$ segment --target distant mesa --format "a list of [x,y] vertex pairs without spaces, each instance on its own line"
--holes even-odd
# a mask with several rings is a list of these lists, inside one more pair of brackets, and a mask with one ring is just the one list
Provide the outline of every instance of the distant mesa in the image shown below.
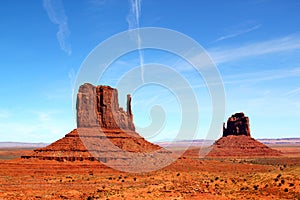
[[247,117],[242,113],[237,113],[228,118],[227,122],[227,126],[225,128],[225,122],[223,125],[223,136],[219,139],[212,145],[212,150],[205,157],[257,157],[274,156],[278,156],[282,155],[281,152],[270,148],[267,146],[251,137],[250,131],[250,127],[249,118]]
[[147,141],[137,133],[135,131],[135,127],[133,121],[133,116],[131,108],[131,96],[127,94],[127,107],[125,112],[119,105],[117,89],[107,86],[96,86],[86,83],[80,86],[77,97],[77,129],[75,129],[57,141],[43,148],[36,149],[29,155],[22,156],[23,159],[34,158],[45,160],[69,161],[98,160],[102,162],[112,162],[120,159],[124,165],[128,164],[125,160],[135,158],[136,153],[140,154],[145,157],[145,153],[153,152],[170,153],[158,146]]

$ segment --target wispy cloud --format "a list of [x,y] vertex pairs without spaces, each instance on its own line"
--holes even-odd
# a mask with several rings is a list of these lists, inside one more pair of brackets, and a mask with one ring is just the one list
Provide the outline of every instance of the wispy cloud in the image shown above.
[[297,88],[292,90],[291,90],[284,94],[284,96],[286,96],[290,97],[295,96],[299,94],[300,94],[300,87]]
[[236,31],[236,32],[230,34],[224,35],[216,39],[214,42],[217,42],[231,38],[233,38],[243,34],[248,33],[257,29],[261,27],[260,23],[259,25],[256,25],[250,28]]
[[141,0],[129,0],[130,6],[130,11],[127,17],[127,20],[129,28],[130,29],[140,28],[139,27],[140,22],[139,22],[141,15]]
[[70,55],[72,51],[70,43],[68,41],[70,35],[70,31],[68,27],[67,19],[61,0],[43,0],[43,5],[46,11],[51,22],[57,25],[58,27],[57,38],[61,48],[64,51],[69,55]]
[[[252,72],[230,75],[226,75],[222,77],[223,81],[222,83],[226,85],[237,84],[249,84],[262,82],[267,81],[272,81],[280,79],[295,78],[300,78],[300,68],[292,68],[288,69],[267,70],[264,71]],[[289,96],[300,94],[300,88],[295,89],[288,92],[287,93],[283,95],[286,96],[291,95]],[[202,84],[192,85],[193,88],[205,88],[208,86],[204,83]],[[176,88],[179,89],[187,89],[184,87],[179,87],[181,88]],[[217,83],[215,85],[219,84],[221,83]]]
[[288,36],[271,40],[256,42],[237,47],[221,47],[208,50],[208,51],[215,63],[224,63],[237,60],[243,58],[247,57],[258,56],[268,54],[294,50],[300,49],[300,36],[298,35],[291,35],[289,36]]
[[[129,30],[132,29],[136,29],[140,27],[141,8],[141,0],[129,0],[130,4],[130,11],[127,17],[128,26]],[[142,41],[138,30],[137,33],[134,37],[136,38],[136,39],[138,47],[139,58],[141,67],[141,78],[144,83],[144,67],[143,69],[144,63],[144,56],[141,48],[142,44]]]
[[247,83],[255,83],[265,81],[270,81],[280,79],[291,78],[296,77],[300,77],[300,73],[299,68],[293,68],[289,69],[268,70],[256,72],[246,73],[233,75],[225,76],[223,77],[224,83],[224,84],[228,84]]

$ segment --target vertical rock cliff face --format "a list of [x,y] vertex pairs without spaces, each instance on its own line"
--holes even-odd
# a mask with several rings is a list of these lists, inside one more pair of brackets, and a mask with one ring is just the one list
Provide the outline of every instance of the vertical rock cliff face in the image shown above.
[[225,128],[225,122],[223,125],[223,137],[225,137],[229,135],[240,135],[251,136],[250,133],[250,129],[249,118],[244,115],[244,113],[240,112],[242,113],[237,113],[228,118],[227,123],[227,128]]
[[80,86],[79,91],[77,97],[77,127],[99,127],[107,129],[119,129],[135,131],[135,128],[133,122],[133,118],[131,108],[131,96],[127,94],[127,113],[121,108],[119,106],[118,97],[118,93],[117,89],[112,88],[108,86],[95,86],[86,83],[86,84]]
[[77,102],[76,106],[77,112],[77,127],[95,127],[100,126],[97,119],[96,106],[96,87],[90,84],[85,84],[81,86],[80,85],[79,91],[77,95]]
[[[60,139],[46,147],[34,150],[30,155],[20,156],[25,159],[36,158],[44,160],[70,161],[95,160],[103,162],[113,162],[117,166],[125,167],[132,166],[132,162],[149,161],[154,166],[160,161],[153,161],[152,154],[146,158],[147,153],[155,152],[162,153],[163,161],[168,159],[169,152],[162,150],[160,146],[151,143],[147,141],[137,133],[135,131],[135,127],[133,123],[133,117],[131,107],[131,96],[127,94],[127,106],[126,111],[119,107],[118,96],[118,90],[107,86],[95,86],[86,83],[80,86],[77,97],[77,129],[75,129]],[[167,155],[167,158],[163,156]]]

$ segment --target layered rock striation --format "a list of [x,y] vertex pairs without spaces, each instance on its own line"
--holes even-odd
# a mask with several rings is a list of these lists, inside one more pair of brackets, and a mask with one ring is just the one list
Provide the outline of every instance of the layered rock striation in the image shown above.
[[157,152],[164,156],[167,152],[159,146],[151,143],[147,141],[137,133],[135,131],[135,127],[133,121],[133,116],[131,108],[131,96],[127,94],[127,107],[125,112],[119,105],[117,89],[107,86],[95,86],[86,83],[80,86],[77,97],[77,129],[75,129],[62,138],[46,147],[34,150],[31,154],[22,156],[22,158],[36,158],[44,160],[70,161],[97,160],[104,162],[109,162],[118,160],[122,161],[123,165],[127,165],[132,162],[139,157],[139,160],[134,161],[138,164],[142,158],[146,160],[146,156],[154,157],[150,152]]
[[247,117],[242,113],[237,113],[228,118],[227,123],[227,127],[225,127],[225,122],[223,125],[223,136],[219,139],[212,145],[211,150],[205,157],[255,157],[276,156],[280,156],[281,152],[270,148],[262,143],[258,142],[258,141],[251,137],[250,131],[250,127],[249,118]]
[[37,158],[43,160],[69,161],[75,161],[92,160],[90,161],[96,160],[90,153],[87,149],[86,147],[80,139],[77,129],[74,129],[64,137],[45,147],[36,149],[29,155],[24,155],[20,157],[25,158]]

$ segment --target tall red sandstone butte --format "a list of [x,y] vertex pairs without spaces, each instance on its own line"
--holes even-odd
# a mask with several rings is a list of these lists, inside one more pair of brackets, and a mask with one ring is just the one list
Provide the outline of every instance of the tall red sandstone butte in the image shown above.
[[133,116],[131,108],[131,96],[127,94],[127,107],[125,112],[119,105],[117,89],[107,86],[94,86],[91,84],[86,83],[80,86],[77,97],[77,102],[76,106],[77,110],[77,129],[75,129],[60,139],[44,148],[39,148],[35,150],[29,155],[22,156],[22,158],[36,158],[44,160],[71,161],[80,160],[99,160],[103,162],[108,162],[112,160],[124,160],[138,157],[137,154],[131,154],[134,153],[139,153],[145,158],[145,153],[149,153],[157,151],[161,153],[167,153],[159,146],[151,143],[147,141],[137,133],[135,131],[135,127],[133,121]]
[[135,127],[133,123],[133,117],[131,107],[131,97],[128,93],[127,98],[127,107],[126,112],[121,108],[119,107],[118,96],[118,90],[109,86],[94,86],[87,83],[80,86],[79,91],[77,97],[77,128],[86,127],[99,127],[109,129],[121,129],[126,130],[135,131]]

